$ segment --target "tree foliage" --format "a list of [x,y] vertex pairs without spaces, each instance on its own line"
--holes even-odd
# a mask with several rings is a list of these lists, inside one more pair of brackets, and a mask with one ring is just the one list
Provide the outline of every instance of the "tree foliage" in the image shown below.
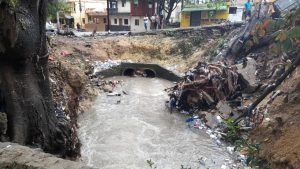
[[251,38],[246,42],[244,47],[246,51],[248,51],[253,48],[252,47],[261,43],[265,38],[267,36],[271,37],[272,43],[270,43],[269,48],[270,52],[277,54],[284,53],[288,52],[292,50],[298,45],[300,44],[300,26],[297,26],[296,22],[297,22],[300,15],[300,8],[298,8],[298,9],[285,15],[283,18],[280,18],[275,20],[269,19],[265,19],[264,21],[260,22],[257,23],[254,28],[251,32]]
[[56,18],[56,16],[57,12],[61,11],[65,12],[69,12],[70,8],[70,5],[68,4],[63,0],[55,0],[48,3],[48,19],[50,19],[51,20]]
[[173,11],[175,10],[178,5],[181,1],[182,0],[164,0],[165,4],[164,10],[167,14],[166,21],[169,22],[169,20]]
[[17,6],[18,0],[0,0],[0,4],[4,3],[8,5],[10,7],[11,7],[15,8],[16,4]]

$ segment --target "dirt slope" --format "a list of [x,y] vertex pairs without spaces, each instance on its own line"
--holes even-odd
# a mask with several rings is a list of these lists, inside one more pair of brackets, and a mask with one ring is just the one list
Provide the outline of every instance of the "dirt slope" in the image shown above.
[[130,60],[134,62],[153,63],[159,64],[171,68],[180,72],[184,72],[189,68],[194,66],[200,59],[204,59],[209,56],[203,56],[203,53],[207,53],[208,49],[217,42],[226,37],[226,35],[221,36],[220,33],[213,34],[213,33],[206,34],[199,32],[189,34],[171,37],[163,35],[156,35],[134,36],[130,37],[126,36],[115,36],[107,37],[103,36],[97,37],[81,37],[83,38],[57,36],[51,39],[51,43],[54,48],[56,56],[60,56],[61,51],[66,51],[72,54],[78,54],[82,55],[84,59],[92,61],[99,60],[105,60],[109,59],[114,60]]
[[298,67],[294,74],[286,80],[278,89],[284,92],[281,96],[277,97],[273,103],[270,107],[269,111],[270,115],[270,122],[265,121],[261,126],[252,132],[252,140],[255,142],[261,143],[261,149],[260,156],[265,159],[268,160],[272,169],[281,169],[285,168],[294,169],[300,168],[300,136],[299,132],[300,128],[300,75],[300,70]]

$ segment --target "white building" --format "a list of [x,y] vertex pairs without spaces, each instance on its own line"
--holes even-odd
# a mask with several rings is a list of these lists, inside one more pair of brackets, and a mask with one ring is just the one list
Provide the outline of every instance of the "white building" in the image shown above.
[[109,6],[110,20],[110,30],[113,31],[130,31],[131,21],[131,10],[130,1],[126,0],[114,0],[113,2],[112,0]]

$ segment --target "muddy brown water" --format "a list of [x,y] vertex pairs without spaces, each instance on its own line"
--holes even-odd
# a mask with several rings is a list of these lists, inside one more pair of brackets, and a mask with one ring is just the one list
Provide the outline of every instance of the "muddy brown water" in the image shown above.
[[[116,96],[108,96],[102,93],[96,100],[93,107],[79,118],[79,135],[82,145],[82,159],[87,165],[103,169],[145,169],[150,168],[146,161],[150,159],[156,164],[153,165],[159,169],[180,169],[181,165],[193,167],[191,169],[202,168],[220,169],[225,160],[230,158],[223,148],[217,146],[209,137],[205,132],[200,130],[196,132],[188,128],[185,122],[186,116],[181,114],[176,113],[170,114],[163,103],[168,99],[168,95],[162,90],[173,85],[171,82],[156,78],[151,79],[143,78],[115,77],[109,79],[123,80],[122,84],[117,87],[116,92],[126,91],[128,95]],[[199,162],[200,157],[207,158],[204,164]]]

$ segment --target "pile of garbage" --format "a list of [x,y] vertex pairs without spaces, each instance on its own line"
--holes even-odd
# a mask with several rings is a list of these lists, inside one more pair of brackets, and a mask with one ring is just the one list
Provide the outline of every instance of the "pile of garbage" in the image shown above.
[[109,69],[113,67],[118,66],[122,63],[134,63],[130,60],[113,60],[107,59],[109,60],[101,61],[96,61],[91,64],[93,68],[93,72],[92,74],[94,75],[99,72],[105,70]]
[[204,111],[214,109],[219,109],[221,114],[220,115],[224,118],[232,117],[236,115],[234,115],[231,107],[238,107],[242,106],[242,91],[246,88],[248,83],[238,71],[237,65],[227,66],[226,62],[219,62],[211,64],[200,62],[196,68],[190,70],[185,74],[184,79],[173,87],[166,89],[169,94],[170,98],[169,102],[171,110],[176,109],[185,114],[192,114],[196,111],[200,110]]
[[[245,166],[248,158],[247,153],[235,152],[235,150],[239,148],[235,141],[241,137],[248,138],[248,134],[239,132],[231,134],[230,127],[234,129],[234,119],[238,118],[244,111],[248,107],[244,105],[247,98],[244,92],[250,88],[253,88],[257,81],[253,79],[252,74],[255,77],[256,66],[253,60],[244,59],[237,64],[229,66],[226,62],[220,61],[216,63],[207,63],[201,62],[194,68],[185,73],[183,79],[174,86],[165,90],[167,91],[170,97],[166,104],[170,109],[171,113],[176,110],[181,113],[189,115],[189,116],[186,120],[188,127],[195,131],[200,130],[204,130],[216,144],[223,147],[227,147],[226,150],[235,157],[236,161],[229,160],[221,167],[225,169],[234,168],[241,168],[241,166]],[[238,129],[241,130],[247,130],[249,125],[248,121],[244,121],[239,124]]]
[[104,70],[108,69],[112,67],[117,66],[121,64],[121,60],[108,60],[104,61],[96,61],[92,64],[93,68],[93,74],[97,74],[96,73],[101,71]]

